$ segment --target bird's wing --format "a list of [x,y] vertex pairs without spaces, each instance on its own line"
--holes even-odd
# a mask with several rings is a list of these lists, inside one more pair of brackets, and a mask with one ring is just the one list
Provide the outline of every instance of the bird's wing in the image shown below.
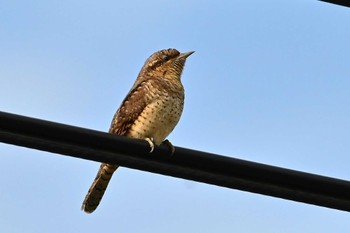
[[136,86],[130,90],[130,91],[123,101],[113,118],[109,132],[110,133],[121,135],[126,135],[128,131],[142,112],[147,105],[147,97],[145,93],[146,89],[147,81],[145,81],[140,83]]

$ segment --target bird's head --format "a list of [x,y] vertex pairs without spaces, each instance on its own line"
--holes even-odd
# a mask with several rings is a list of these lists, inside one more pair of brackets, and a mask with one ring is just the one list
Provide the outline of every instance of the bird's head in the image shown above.
[[180,79],[187,57],[191,55],[194,51],[184,53],[180,53],[177,49],[165,49],[156,52],[149,57],[146,61],[141,71],[141,73],[148,75],[167,78],[170,79]]

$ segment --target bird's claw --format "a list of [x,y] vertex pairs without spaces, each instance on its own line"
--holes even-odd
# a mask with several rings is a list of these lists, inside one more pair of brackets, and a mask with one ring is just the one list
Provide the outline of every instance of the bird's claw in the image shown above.
[[153,138],[145,138],[145,140],[149,143],[150,149],[149,153],[152,153],[154,150],[155,145],[154,147],[154,145]]
[[163,143],[167,145],[169,148],[171,152],[171,154],[172,156],[175,152],[175,148],[172,144],[168,139],[164,140]]
[[[153,138],[145,138],[145,139],[148,143],[150,147],[150,149],[149,153],[152,153],[154,151],[155,145],[153,141]],[[175,152],[175,148],[172,144],[168,139],[164,140],[163,143],[167,145],[169,148],[171,152],[171,154],[172,156]]]

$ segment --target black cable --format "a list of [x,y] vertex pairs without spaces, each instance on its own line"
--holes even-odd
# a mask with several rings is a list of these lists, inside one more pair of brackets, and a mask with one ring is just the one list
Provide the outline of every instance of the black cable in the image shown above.
[[334,4],[343,6],[350,7],[350,0],[318,0],[321,1],[326,2]]
[[286,169],[209,153],[176,147],[175,152],[171,157],[169,148],[165,145],[160,146],[150,155],[147,141],[126,138],[97,131],[21,116],[8,113],[0,112],[0,141],[6,143],[67,155],[74,157],[102,162],[117,163],[126,167],[197,181],[220,186],[242,190],[327,207],[341,210],[350,211],[350,182],[342,180]]

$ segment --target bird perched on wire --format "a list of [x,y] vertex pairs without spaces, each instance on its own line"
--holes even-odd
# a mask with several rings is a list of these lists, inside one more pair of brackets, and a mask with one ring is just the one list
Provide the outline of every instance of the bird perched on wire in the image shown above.
[[[178,122],[182,113],[184,104],[184,89],[181,80],[181,76],[187,57],[191,55],[194,51],[181,53],[175,49],[165,49],[156,52],[147,59],[138,76],[134,84],[114,116],[108,133],[120,135],[132,138],[143,139],[147,140],[150,146],[150,152],[152,152],[155,145],[160,145],[172,131]],[[102,163],[96,177],[89,190],[82,204],[82,210],[88,213],[92,213],[98,206],[104,194],[110,180],[113,174],[118,167],[118,164],[112,164]],[[168,140],[167,143],[174,153],[174,148]]]

